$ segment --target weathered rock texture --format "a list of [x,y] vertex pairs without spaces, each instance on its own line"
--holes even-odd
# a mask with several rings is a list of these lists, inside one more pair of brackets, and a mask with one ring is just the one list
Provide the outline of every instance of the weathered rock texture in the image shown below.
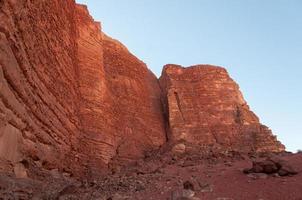
[[[106,75],[106,80],[108,96],[111,96],[112,110],[113,114],[109,118],[113,127],[111,137],[115,135],[116,144],[115,149],[115,155],[126,161],[130,159],[130,160],[142,154],[143,151],[149,151],[164,144],[166,140],[165,131],[165,126],[161,101],[161,91],[157,79],[152,72],[149,71],[145,64],[129,53],[127,49],[121,44],[105,35],[104,34],[103,40],[104,62],[104,67]],[[105,123],[103,128],[107,128]]]
[[145,152],[156,149],[163,145],[166,139],[160,99],[160,89],[156,78],[141,61],[129,53],[127,49],[117,42],[102,34],[100,24],[92,20],[85,6],[77,5],[73,0],[61,1],[28,1],[24,0],[16,1],[1,1],[0,24],[0,92],[0,156],[16,165],[24,159],[30,159],[41,162],[45,168],[57,168],[67,170],[72,167],[72,171],[84,171],[86,165],[91,170],[102,169],[112,160],[129,161],[143,157]]
[[[0,129],[2,145],[0,155],[14,163],[18,162],[24,158],[30,158],[41,161],[45,167],[62,167],[73,160],[68,157],[74,154],[79,135],[78,100],[78,80],[76,71],[77,67],[77,45],[75,40],[76,26],[74,18],[75,6],[74,1],[21,1],[6,0],[1,2],[0,23],[0,113],[1,121]],[[7,155],[6,151],[11,152]]]
[[284,146],[276,140],[275,136],[273,136],[268,128],[260,123],[258,117],[250,110],[241,93],[238,86],[229,76],[227,72],[224,68],[207,65],[201,65],[185,68],[178,65],[166,65],[163,70],[160,82],[164,92],[166,113],[169,121],[169,138],[172,143],[186,143],[191,144],[189,147],[196,145],[216,146],[225,150],[233,150],[247,152],[255,151],[258,152],[264,152],[268,151],[277,152],[284,150]]
[[102,33],[100,24],[93,20],[85,6],[78,5],[72,0],[52,0],[44,1],[22,0],[0,0],[0,166],[0,170],[5,171],[13,170],[21,177],[27,176],[27,167],[33,163],[36,167],[62,170],[78,174],[90,175],[94,172],[101,172],[109,166],[123,164],[143,157],[146,152],[158,149],[166,143],[168,138],[173,142],[181,139],[193,144],[220,144],[232,149],[243,149],[262,151],[280,151],[284,149],[275,139],[267,128],[261,125],[255,115],[249,111],[236,85],[228,76],[225,70],[215,67],[203,66],[187,69],[177,66],[165,67],[161,81],[163,92],[157,79],[147,68],[145,64],[129,52],[125,46]]

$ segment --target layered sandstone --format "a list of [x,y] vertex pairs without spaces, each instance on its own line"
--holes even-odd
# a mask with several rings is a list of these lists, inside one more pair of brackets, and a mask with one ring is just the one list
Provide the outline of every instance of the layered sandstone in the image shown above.
[[[132,160],[136,158],[142,157],[144,153],[150,151],[156,147],[162,146],[166,141],[165,126],[161,101],[161,91],[156,77],[147,67],[143,62],[139,60],[133,55],[120,43],[104,34],[103,41],[104,65],[106,76],[106,82],[108,95],[111,99],[113,115],[109,119],[112,123],[114,128],[111,135],[115,136],[116,144],[114,157],[122,161]],[[104,125],[107,128],[106,122]]]
[[94,21],[89,14],[86,6],[78,5],[72,0],[58,1],[0,0],[0,170],[7,171],[14,170],[19,177],[27,176],[27,167],[64,170],[77,175],[92,175],[96,172],[102,172],[108,167],[124,164],[144,157],[146,153],[160,148],[168,142],[175,143],[182,141],[187,144],[209,145],[218,144],[226,149],[252,151],[281,151],[285,148],[275,139],[267,128],[259,123],[258,118],[251,112],[243,99],[238,87],[230,78],[224,69],[210,66],[201,66],[185,69],[179,66],[165,66],[160,82],[143,62],[130,53],[124,45],[102,33],[100,23]]
[[76,28],[74,17],[75,5],[73,1],[27,1],[23,0],[17,1],[7,0],[1,1],[0,8],[0,93],[0,109],[1,157],[7,159],[15,164],[25,159],[39,160],[47,168],[62,167],[73,160],[69,158],[74,153],[79,135],[78,100],[78,88],[76,68],[77,56],[76,52],[77,46],[74,35]]
[[166,141],[160,99],[160,89],[156,78],[141,61],[134,56],[121,44],[102,34],[100,24],[94,21],[89,14],[86,6],[76,5],[73,0],[61,1],[14,1],[1,1],[0,24],[0,66],[0,89],[0,131],[0,157],[11,162],[16,167],[25,159],[39,162],[47,169],[57,168],[80,173],[92,171],[102,171],[113,160],[123,161],[127,162],[144,156],[145,152],[159,148]]
[[207,65],[199,65],[186,68],[178,65],[166,65],[163,70],[162,75],[160,78],[160,83],[163,89],[165,100],[165,106],[169,124],[169,140],[173,143],[184,143],[191,144],[190,146],[198,145],[215,146],[224,150],[231,150],[249,152],[278,152],[284,150],[284,146],[276,140],[269,129],[260,123],[258,118],[249,108],[240,91],[238,86],[229,76],[227,72],[224,68]]

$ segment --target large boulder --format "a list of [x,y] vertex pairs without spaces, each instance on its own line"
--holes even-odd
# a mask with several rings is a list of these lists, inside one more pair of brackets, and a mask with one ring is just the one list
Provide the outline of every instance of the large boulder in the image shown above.
[[294,175],[298,173],[295,169],[294,167],[284,160],[280,159],[275,157],[276,158],[267,158],[263,160],[259,160],[253,161],[252,166],[252,168],[248,168],[243,170],[243,172],[248,174],[251,173],[259,173],[272,174],[276,174],[276,173],[281,176],[285,176]]

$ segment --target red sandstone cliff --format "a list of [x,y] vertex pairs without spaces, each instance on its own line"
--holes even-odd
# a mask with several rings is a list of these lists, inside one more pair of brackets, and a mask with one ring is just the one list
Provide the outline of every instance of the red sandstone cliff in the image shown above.
[[85,166],[92,171],[101,171],[113,160],[118,162],[129,161],[142,157],[144,152],[156,149],[163,145],[166,139],[160,99],[160,90],[157,79],[147,67],[119,43],[102,34],[100,24],[96,22],[90,17],[86,6],[76,5],[73,0],[63,1],[33,1],[6,1],[1,4],[0,22],[1,52],[0,57],[1,71],[0,75],[1,98],[0,111],[1,115],[0,156],[18,166],[23,159],[32,159],[40,162],[47,168],[57,168],[69,171],[72,165],[72,171],[84,172]]
[[80,123],[77,110],[79,106],[78,83],[76,63],[77,57],[77,46],[74,34],[77,28],[74,19],[75,5],[73,1],[27,1],[23,0],[17,1],[7,0],[1,1],[0,8],[0,85],[0,105],[1,157],[14,163],[14,167],[19,166],[22,159],[40,160],[45,168],[60,168],[70,162],[69,156],[75,153],[79,135]]
[[158,81],[154,74],[150,72],[144,63],[128,52],[128,51],[123,45],[107,36],[104,35],[103,40],[104,62],[104,66],[106,74],[106,82],[108,90],[108,94],[112,97],[112,107],[114,112],[110,119],[116,119],[114,122],[114,130],[113,135],[115,135],[116,143],[114,157],[125,161],[140,157],[142,157],[144,153],[162,145],[166,142],[165,130],[162,106],[160,99],[161,97],[161,93]]
[[241,93],[238,86],[229,76],[227,72],[224,68],[207,65],[201,65],[185,68],[178,65],[166,65],[163,70],[160,82],[164,92],[165,104],[166,111],[169,123],[169,131],[170,141],[179,145],[178,143],[187,143],[189,149],[195,146],[215,146],[220,149],[248,152],[278,152],[284,150],[284,146],[276,140],[269,129],[260,123],[258,117],[250,110]]
[[266,127],[260,124],[258,118],[250,111],[236,85],[229,77],[224,69],[210,66],[202,66],[185,69],[179,66],[166,66],[160,79],[161,85],[145,64],[129,52],[125,46],[102,33],[100,24],[93,20],[85,6],[75,4],[74,0],[51,0],[47,1],[8,0],[0,2],[0,156],[0,170],[7,171],[13,170],[21,176],[26,176],[25,163],[34,163],[36,168],[57,169],[75,173],[90,175],[95,172],[101,172],[109,166],[123,164],[143,157],[146,152],[158,149],[167,143],[167,137],[171,143],[182,141],[187,144],[198,145],[218,145],[227,150],[262,151],[283,151],[284,147],[274,138]]

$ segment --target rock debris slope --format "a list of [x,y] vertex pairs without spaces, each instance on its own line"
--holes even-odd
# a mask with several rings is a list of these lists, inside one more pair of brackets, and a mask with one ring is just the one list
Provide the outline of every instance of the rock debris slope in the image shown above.
[[0,163],[0,170],[7,172],[13,171],[21,177],[27,176],[30,171],[26,169],[33,163],[40,168],[49,169],[57,169],[77,175],[91,176],[95,173],[105,173],[107,168],[113,168],[143,157],[149,152],[160,148],[168,144],[183,144],[185,148],[197,146],[216,146],[223,150],[274,152],[284,151],[284,147],[271,133],[268,128],[260,124],[258,118],[250,111],[237,86],[230,78],[225,69],[211,66],[198,66],[186,68],[174,65],[165,66],[160,81],[148,69],[145,64],[133,55],[119,42],[103,34],[99,23],[94,21],[88,12],[86,6],[78,5],[72,0],[61,1],[57,0],[42,1],[24,0],[0,0]]

